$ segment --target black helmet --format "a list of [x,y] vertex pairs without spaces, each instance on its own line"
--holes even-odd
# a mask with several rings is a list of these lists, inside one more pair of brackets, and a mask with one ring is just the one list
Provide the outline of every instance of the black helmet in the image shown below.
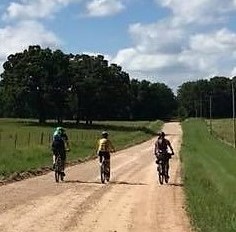
[[165,133],[164,132],[160,132],[159,135],[161,137],[165,137]]
[[107,137],[108,136],[108,132],[107,131],[103,131],[102,134],[103,137]]

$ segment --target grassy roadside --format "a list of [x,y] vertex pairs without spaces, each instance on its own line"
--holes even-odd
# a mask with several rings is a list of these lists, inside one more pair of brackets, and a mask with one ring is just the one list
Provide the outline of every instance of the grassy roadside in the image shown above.
[[[225,141],[225,142],[233,145],[234,143],[233,123],[233,122],[232,118],[227,118],[229,119],[216,119],[212,120],[212,129],[213,135],[222,140]],[[207,122],[209,128],[210,124],[209,119]]]
[[[0,119],[0,180],[5,178],[16,172],[20,172],[34,170],[42,167],[51,166],[51,153],[50,148],[52,133],[56,125],[54,124],[47,124],[43,126],[38,126],[38,124],[33,121],[28,121],[4,119]],[[115,122],[106,121],[102,122],[95,122],[93,125],[89,126],[82,124],[78,126],[69,123],[64,125],[68,134],[71,146],[71,151],[68,155],[68,160],[73,161],[78,159],[82,160],[95,154],[95,149],[97,140],[100,136],[101,130],[108,130],[112,141],[117,150],[136,144],[151,138],[154,134],[162,125],[162,121],[155,121],[151,122],[147,121],[123,122]]]
[[184,133],[183,136],[183,142],[181,152],[184,167],[183,170],[185,189],[187,199],[188,209],[192,219],[194,227],[203,232],[236,232],[236,170],[235,166],[236,162],[236,150],[211,136],[207,130],[206,124],[203,121],[191,119],[182,123]]

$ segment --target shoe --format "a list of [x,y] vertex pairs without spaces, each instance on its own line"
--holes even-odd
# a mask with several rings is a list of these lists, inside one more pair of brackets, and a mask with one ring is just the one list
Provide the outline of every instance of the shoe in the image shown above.
[[64,178],[65,177],[65,173],[63,172],[61,172],[61,174]]

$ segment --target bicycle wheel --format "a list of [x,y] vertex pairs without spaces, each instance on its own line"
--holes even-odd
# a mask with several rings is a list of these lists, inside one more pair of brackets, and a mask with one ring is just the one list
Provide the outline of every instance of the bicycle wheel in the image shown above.
[[161,162],[159,165],[158,163],[157,169],[159,181],[159,182],[162,186],[164,178],[163,173],[163,167]]
[[101,179],[101,183],[104,183],[105,181],[105,172],[104,161],[103,161],[101,166],[100,169]]
[[165,161],[164,170],[164,175],[165,183],[168,183],[169,179],[168,171],[167,167],[167,163]]
[[55,181],[58,182],[59,182],[60,173],[57,166],[55,168]]

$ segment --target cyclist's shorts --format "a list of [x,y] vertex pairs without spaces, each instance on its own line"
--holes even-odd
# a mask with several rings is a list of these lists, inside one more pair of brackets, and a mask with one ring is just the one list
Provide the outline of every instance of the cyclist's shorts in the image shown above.
[[110,153],[107,151],[99,151],[99,154],[97,154],[101,157],[104,157],[106,159],[110,159]]
[[60,154],[63,161],[64,160],[66,159],[66,152],[62,150],[53,149],[53,153],[56,157],[57,156]]

